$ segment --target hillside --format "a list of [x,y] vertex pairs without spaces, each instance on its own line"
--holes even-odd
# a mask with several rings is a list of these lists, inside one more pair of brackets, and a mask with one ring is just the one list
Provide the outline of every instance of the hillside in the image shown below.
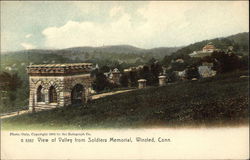
[[[45,50],[39,49],[25,50],[13,52],[5,52],[1,54],[4,56],[11,55],[36,54],[54,54],[68,58],[72,60],[85,61],[95,59],[97,58],[102,59],[110,59],[110,57],[115,56],[113,57],[117,57],[110,60],[122,60],[127,63],[131,63],[134,59],[139,58],[143,60],[153,58],[151,57],[158,58],[162,58],[166,55],[169,55],[178,50],[181,47],[166,47],[147,49],[138,48],[133,46],[127,45],[116,45],[112,46],[92,47],[77,47],[64,49],[52,50]],[[124,58],[123,54],[124,55],[128,55],[130,57],[128,58]],[[28,57],[30,58],[32,62],[32,56]],[[109,55],[109,58],[106,56]]]
[[72,106],[23,115],[2,120],[2,129],[74,129],[97,128],[112,128],[127,127],[131,128],[146,127],[172,127],[191,126],[196,127],[203,126],[220,126],[248,124],[248,78],[238,78],[249,73],[241,71],[222,75],[216,77],[194,81],[187,81],[174,84],[170,84],[164,87],[153,87],[105,97],[93,101],[83,106]]
[[189,45],[180,49],[172,54],[175,57],[177,57],[190,54],[191,53],[194,51],[198,51],[202,49],[203,47],[204,46],[210,42],[217,48],[222,49],[227,49],[229,45],[230,46],[233,46],[235,53],[241,55],[249,55],[249,33],[247,32],[243,32],[245,33],[241,33],[233,35],[226,37],[217,38],[208,40],[206,40],[192,44]]
[[96,52],[107,53],[134,53],[139,54],[144,52],[145,51],[147,50],[143,49],[128,45],[115,45],[113,46],[109,46],[93,47],[77,47],[73,48],[63,49],[63,51],[72,51],[80,53],[81,52],[85,52],[92,53]]

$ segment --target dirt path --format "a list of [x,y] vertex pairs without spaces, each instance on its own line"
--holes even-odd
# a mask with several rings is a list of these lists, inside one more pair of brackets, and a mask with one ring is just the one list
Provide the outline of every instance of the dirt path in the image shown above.
[[0,116],[0,119],[11,117],[19,115],[28,113],[30,111],[28,110],[20,110],[22,111],[18,111],[5,114]]
[[93,101],[95,99],[96,99],[111,95],[122,93],[134,90],[135,89],[130,89],[126,90],[116,91],[99,94],[95,95],[92,96]]
[[[92,100],[93,100],[105,97],[106,96],[113,95],[121,93],[128,92],[133,90],[135,89],[130,89],[126,90],[123,90],[110,92],[98,94],[92,96]],[[30,111],[28,110],[23,110],[19,111],[8,113],[5,114],[0,116],[0,119],[2,119],[15,116],[23,114],[26,114]]]

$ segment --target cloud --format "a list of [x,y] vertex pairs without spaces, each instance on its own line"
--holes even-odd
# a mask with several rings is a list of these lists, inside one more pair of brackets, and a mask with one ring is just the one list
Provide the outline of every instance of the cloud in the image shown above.
[[[147,34],[143,31],[139,31],[140,27],[134,27],[131,25],[130,18],[131,18],[128,14],[124,14],[124,15],[120,17],[118,21],[113,22],[106,24],[99,24],[92,22],[81,22],[71,21],[67,22],[64,26],[60,27],[50,27],[44,30],[43,33],[46,38],[45,46],[53,48],[69,47],[78,46],[96,46],[107,45],[122,44],[133,43],[139,46],[141,44],[142,46],[144,41],[142,37],[146,38]],[[137,34],[134,33],[137,32]]]
[[14,33],[16,32],[5,31],[1,31],[1,52],[5,52],[13,50],[16,50],[18,47],[20,43],[19,41],[19,37],[18,34]]
[[25,35],[25,38],[29,38],[33,36],[32,34],[29,34]]
[[[49,27],[43,30],[43,34],[45,37],[45,46],[52,48],[64,48],[78,46],[98,46],[105,45],[128,44],[134,45],[139,47],[148,48],[163,46],[180,46],[189,44],[198,41],[222,36],[226,36],[237,33],[248,31],[248,3],[243,1],[239,2],[235,1],[225,2],[227,1],[217,2],[190,2],[192,1],[182,2],[167,1],[165,2],[150,2],[142,8],[137,9],[136,14],[140,16],[140,20],[134,18],[133,13],[125,12],[123,7],[118,5],[112,7],[109,11],[109,20],[102,23],[93,21],[75,21],[71,20],[62,26],[56,27]],[[89,9],[88,12],[92,12]]]
[[116,16],[118,14],[122,14],[123,13],[124,15],[124,11],[122,7],[120,6],[116,6],[118,7],[114,7],[110,10],[109,15],[112,17]]
[[23,43],[19,44],[25,49],[27,50],[31,49],[35,49],[37,47],[35,45],[28,43]]

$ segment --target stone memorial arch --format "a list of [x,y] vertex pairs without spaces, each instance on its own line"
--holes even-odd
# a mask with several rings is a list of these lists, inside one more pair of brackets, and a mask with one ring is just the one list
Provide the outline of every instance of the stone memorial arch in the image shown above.
[[27,72],[29,76],[29,84],[30,92],[29,103],[29,107],[30,111],[39,110],[49,108],[61,107],[69,105],[80,104],[87,102],[90,98],[90,92],[92,80],[90,73],[92,69],[92,63],[75,63],[73,64],[51,64],[35,65],[31,65],[27,67]]

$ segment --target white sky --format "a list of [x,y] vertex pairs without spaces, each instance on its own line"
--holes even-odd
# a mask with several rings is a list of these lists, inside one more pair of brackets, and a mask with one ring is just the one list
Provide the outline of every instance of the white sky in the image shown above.
[[1,51],[41,48],[63,48],[79,46],[92,46],[113,45],[126,44],[144,48],[181,46],[207,39],[232,35],[237,33],[249,31],[249,10],[248,1],[205,1],[201,2],[197,1],[187,1],[183,2],[171,1],[149,2],[150,1],[140,2],[88,2],[84,1],[80,2],[1,2]]

